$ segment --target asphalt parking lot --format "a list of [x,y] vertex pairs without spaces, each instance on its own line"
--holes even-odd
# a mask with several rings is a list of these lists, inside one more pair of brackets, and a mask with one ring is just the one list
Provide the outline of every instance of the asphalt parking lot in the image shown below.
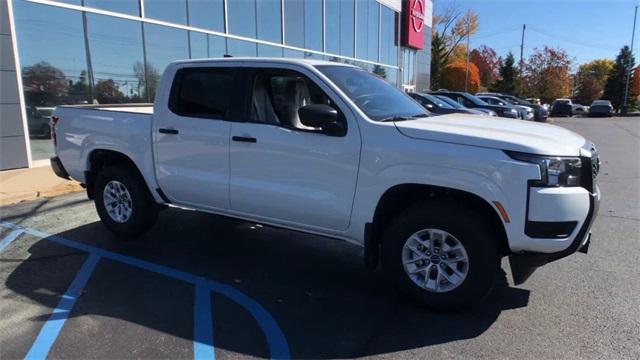
[[381,273],[368,274],[362,266],[361,249],[347,243],[186,210],[170,209],[162,212],[157,225],[138,243],[117,243],[99,222],[92,203],[81,193],[0,208],[0,359],[48,356],[52,358],[179,358],[210,357],[345,358],[369,356],[391,358],[580,358],[639,359],[640,348],[640,118],[550,119],[554,123],[582,134],[596,142],[603,162],[599,182],[603,197],[588,256],[579,253],[538,270],[526,284],[514,288],[506,260],[503,264],[504,273],[491,296],[473,310],[456,314],[438,314],[398,299],[383,283]]

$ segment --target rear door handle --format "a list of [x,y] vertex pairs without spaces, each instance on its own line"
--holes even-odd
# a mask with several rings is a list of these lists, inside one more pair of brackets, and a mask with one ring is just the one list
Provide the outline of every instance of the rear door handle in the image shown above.
[[165,134],[177,134],[180,132],[176,129],[164,128],[160,128],[159,131],[160,133]]
[[256,143],[257,141],[257,139],[253,137],[234,136],[232,138],[233,141],[241,142]]

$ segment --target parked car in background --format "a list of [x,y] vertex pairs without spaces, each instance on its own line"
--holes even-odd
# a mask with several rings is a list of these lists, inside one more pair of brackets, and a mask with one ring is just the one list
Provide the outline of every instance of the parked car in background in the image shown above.
[[435,97],[447,103],[456,109],[468,111],[471,114],[491,116],[498,116],[496,112],[488,109],[479,108],[471,109],[466,107],[452,99],[448,97],[440,95],[432,95]]
[[573,113],[575,115],[585,115],[589,113],[589,108],[590,107],[579,104],[572,103]]
[[538,98],[527,98],[523,100],[533,104],[542,106],[541,100]]
[[41,107],[31,106],[26,109],[27,116],[27,120],[30,138],[50,138],[51,134],[51,128],[50,123],[51,119],[51,115],[54,109],[53,107]]
[[499,93],[479,93],[475,95],[485,95],[494,96],[504,100],[508,102],[513,105],[525,106],[533,109],[534,113],[534,120],[540,122],[544,122],[547,120],[549,112],[547,106],[540,105],[540,99],[533,99],[538,101],[537,103],[529,102],[531,101],[524,100],[512,95],[508,95]]
[[454,113],[477,114],[485,115],[484,113],[462,107],[458,108],[435,96],[423,93],[409,93],[407,94],[419,103],[424,107],[431,113],[435,115],[441,115]]
[[498,105],[515,108],[518,112],[518,118],[530,121],[534,119],[534,110],[530,107],[512,104],[508,101],[500,98],[496,96],[490,96],[482,95],[484,96],[477,96],[484,101],[492,105]]
[[438,91],[430,93],[433,95],[441,95],[450,98],[468,108],[477,109],[488,109],[496,112],[498,116],[516,119],[518,118],[518,110],[510,106],[491,105],[471,94],[464,92],[448,92],[450,91],[442,92]]
[[604,116],[611,117],[613,114],[613,106],[609,100],[594,100],[590,107],[589,116],[591,117],[600,116]]
[[573,116],[573,105],[571,100],[562,98],[560,99],[556,99],[553,103],[551,109],[550,116],[565,116],[569,117]]

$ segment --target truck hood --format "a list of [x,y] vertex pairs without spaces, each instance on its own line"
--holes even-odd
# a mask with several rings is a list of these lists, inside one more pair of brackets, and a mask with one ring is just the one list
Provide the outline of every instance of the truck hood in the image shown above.
[[447,115],[395,122],[398,131],[409,138],[456,143],[460,144],[544,155],[571,156],[579,156],[581,147],[585,144],[585,138],[573,132],[558,126],[548,124],[534,123],[521,120],[462,114],[451,114]]

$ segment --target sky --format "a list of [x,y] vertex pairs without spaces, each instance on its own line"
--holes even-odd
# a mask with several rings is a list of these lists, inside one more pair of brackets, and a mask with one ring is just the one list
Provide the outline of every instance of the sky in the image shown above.
[[[434,0],[434,14],[453,4],[457,4],[463,12],[472,8],[479,16],[479,31],[470,38],[471,48],[485,45],[492,47],[500,56],[505,55],[510,49],[519,60],[522,25],[526,24],[524,52],[525,59],[536,47],[541,48],[546,45],[565,49],[574,62],[574,66],[596,59],[605,58],[615,59],[621,47],[631,43],[635,6],[640,4],[640,0],[606,0],[594,1],[566,0]],[[637,64],[640,60],[640,8],[639,11],[634,50]]]

